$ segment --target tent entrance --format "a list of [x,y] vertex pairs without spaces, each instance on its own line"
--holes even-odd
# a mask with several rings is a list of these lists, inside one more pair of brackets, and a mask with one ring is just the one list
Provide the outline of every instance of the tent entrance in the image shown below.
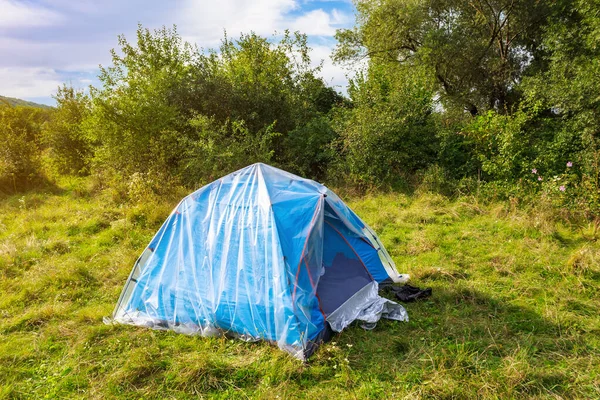
[[317,290],[317,294],[323,311],[327,317],[344,304],[349,299],[361,289],[373,281],[368,274],[360,260],[345,257],[344,253],[338,252],[329,266],[325,265],[325,274],[320,278]]
[[347,303],[355,303],[349,299],[356,297],[366,287],[375,282],[363,262],[345,236],[350,235],[349,230],[341,224],[332,223],[326,219],[324,225],[323,260],[325,271],[324,275],[320,278],[317,289],[317,293],[321,307],[327,319],[334,314],[339,314]]

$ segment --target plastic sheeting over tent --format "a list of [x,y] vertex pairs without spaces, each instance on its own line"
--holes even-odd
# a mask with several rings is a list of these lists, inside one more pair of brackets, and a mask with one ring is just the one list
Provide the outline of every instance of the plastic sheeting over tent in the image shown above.
[[112,317],[113,322],[173,330],[181,333],[211,336],[227,333],[245,340],[269,340],[301,359],[308,357],[331,330],[339,332],[356,319],[372,326],[382,316],[398,320],[408,320],[403,307],[378,295],[378,283],[386,281],[401,281],[406,278],[398,273],[393,262],[374,232],[332,192],[322,185],[264,164],[259,163],[230,174],[200,189],[183,199],[170,215],[137,261],[126,283]]

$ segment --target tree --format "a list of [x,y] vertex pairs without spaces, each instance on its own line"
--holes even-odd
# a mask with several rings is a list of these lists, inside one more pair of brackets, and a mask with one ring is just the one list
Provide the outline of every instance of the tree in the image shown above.
[[465,109],[473,115],[485,110],[495,110],[501,113],[509,111],[518,99],[517,85],[530,68],[534,68],[539,54],[544,25],[553,12],[558,9],[557,2],[516,0],[476,0],[472,1],[452,0],[392,0],[366,1],[358,0],[357,5],[358,14],[357,25],[354,29],[341,30],[336,34],[339,44],[334,57],[341,62],[367,58],[371,60],[384,60],[406,66],[422,66],[428,68],[435,80],[440,98],[446,108],[457,107]]
[[90,114],[90,98],[81,91],[65,85],[59,88],[54,98],[57,104],[51,115],[49,122],[45,125],[43,133],[43,141],[52,164],[56,169],[58,173],[84,175],[89,172],[89,163],[93,153],[92,143],[86,135],[83,124]]
[[[528,102],[536,104],[543,112],[543,120],[551,129],[547,129],[552,136],[543,143],[549,150],[540,154],[539,160],[548,166],[547,170],[565,177],[571,176],[570,181],[564,188],[565,206],[573,211],[595,219],[595,230],[600,226],[600,44],[600,3],[596,1],[575,0],[568,10],[547,27],[544,40],[547,68],[524,82],[524,91]],[[565,168],[567,161],[573,167]]]
[[310,67],[306,35],[286,33],[275,43],[250,32],[233,41],[225,37],[219,49],[204,52],[181,39],[175,28],[152,31],[139,26],[136,44],[130,44],[123,36],[119,37],[120,52],[113,50],[112,65],[101,69],[100,79],[103,87],[91,89],[92,111],[85,128],[100,146],[95,153],[96,162],[120,174],[147,173],[178,178],[188,184],[196,184],[256,161],[270,162],[285,168],[314,177],[325,169],[328,145],[335,133],[329,127],[326,113],[342,98],[315,76],[318,69]]
[[437,149],[434,121],[432,117],[433,105],[433,91],[428,83],[427,74],[418,69],[400,71],[387,63],[383,64],[371,63],[369,69],[351,82],[349,90],[353,107],[339,109],[336,124],[340,129],[340,138],[338,142],[340,154],[338,166],[354,183],[365,186],[378,186],[385,183],[392,183],[396,180],[427,166],[435,160]]
[[[525,93],[530,103],[538,103],[540,108],[545,109],[545,119],[555,121],[555,144],[565,156],[576,153],[581,160],[580,165],[592,168],[600,150],[600,96],[600,48],[598,39],[600,35],[600,4],[581,0],[576,2],[571,9],[547,28],[544,40],[547,55],[546,59],[548,66],[546,70],[526,80],[524,86]],[[565,161],[562,156],[558,161],[563,166]]]
[[40,138],[43,125],[49,120],[49,110],[40,108],[0,105],[0,154],[0,192],[14,192],[31,187],[42,180],[42,175],[40,159]]
[[181,146],[182,138],[190,138],[194,134],[180,108],[189,93],[191,64],[198,55],[197,50],[182,41],[175,28],[171,29],[163,28],[152,32],[139,26],[136,45],[130,44],[124,36],[119,36],[120,53],[112,49],[112,65],[101,69],[99,77],[103,87],[91,89],[92,109],[87,125],[89,134],[99,146],[96,152],[96,162],[121,174],[130,174],[138,172],[162,175],[176,172],[181,154],[185,149]]
[[[213,118],[217,123],[241,122],[249,134],[241,135],[240,139],[261,143],[268,139],[270,146],[268,161],[298,173],[314,177],[322,176],[330,159],[328,146],[336,134],[330,127],[326,115],[334,105],[342,102],[343,98],[316,76],[318,68],[311,68],[306,35],[285,33],[281,39],[274,43],[253,33],[244,35],[236,40],[225,38],[217,52],[199,58],[194,70],[195,97],[193,103],[195,112]],[[265,140],[255,140],[252,136],[261,136]]]

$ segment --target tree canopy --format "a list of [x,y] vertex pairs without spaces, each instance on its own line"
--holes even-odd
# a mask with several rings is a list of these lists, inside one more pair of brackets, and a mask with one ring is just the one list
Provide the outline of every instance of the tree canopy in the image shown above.
[[382,0],[378,1],[360,1],[356,3],[358,14],[356,28],[337,31],[339,43],[335,56],[338,61],[350,61],[367,57],[372,62],[390,62],[403,65],[427,67],[437,85],[441,99],[446,107],[459,107],[468,110],[473,116],[485,110],[494,110],[502,113],[511,108],[517,100],[519,83],[529,71],[536,68],[539,56],[544,51],[542,46],[543,26],[554,14],[560,11],[558,4],[549,1],[503,0],[477,0],[468,2],[457,0]]
[[268,39],[250,32],[236,38],[224,37],[219,48],[204,50],[182,40],[175,27],[152,30],[139,26],[134,40],[120,36],[110,64],[100,69],[100,85],[86,93],[62,86],[56,96],[57,108],[44,111],[1,105],[0,138],[9,144],[0,149],[0,181],[18,191],[18,182],[33,182],[45,173],[106,176],[110,184],[122,188],[148,186],[158,190],[173,183],[196,186],[254,162],[266,162],[304,176],[365,189],[419,183],[452,193],[490,188],[492,194],[513,198],[541,195],[545,202],[551,199],[562,208],[596,218],[600,227],[600,17],[600,5],[585,0],[475,0],[466,2],[454,0],[358,0],[356,27],[339,30],[334,58],[355,70],[345,96],[338,93],[319,77],[319,67],[312,67],[306,35],[287,32]]

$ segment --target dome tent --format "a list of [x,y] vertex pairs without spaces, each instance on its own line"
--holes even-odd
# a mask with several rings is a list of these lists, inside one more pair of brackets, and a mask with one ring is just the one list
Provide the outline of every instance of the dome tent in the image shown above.
[[332,192],[323,185],[258,162],[203,187],[182,200],[169,216],[135,264],[122,292],[109,323],[121,323],[207,336],[213,336],[225,333],[250,341],[263,339],[274,342],[300,359],[306,359],[332,331],[339,332],[356,319],[372,325],[382,316],[398,320],[409,319],[403,307],[378,295],[378,282],[399,282],[407,278],[398,273],[393,262],[374,232]]

